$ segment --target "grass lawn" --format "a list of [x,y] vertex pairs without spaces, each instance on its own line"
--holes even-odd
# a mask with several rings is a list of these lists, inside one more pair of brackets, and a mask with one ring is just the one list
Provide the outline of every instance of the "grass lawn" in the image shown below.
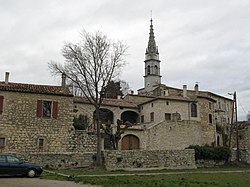
[[[143,171],[138,172],[116,171],[114,172],[102,170],[73,169],[62,170],[56,171],[58,172],[70,175],[73,177],[65,177],[45,172],[41,177],[45,179],[71,180],[77,182],[85,184],[100,185],[104,187],[177,187],[181,186],[190,187],[196,187],[200,186],[207,187],[213,186],[220,187],[218,186],[233,187],[246,187],[250,186],[250,168],[241,168],[232,167],[228,168],[211,168],[207,169],[187,170],[177,170]],[[118,176],[97,176],[99,175],[103,175],[109,174],[113,175],[118,173]],[[95,175],[93,176],[78,176],[80,175]],[[143,175],[143,173],[147,174],[151,173],[151,175]],[[240,170],[246,172],[237,172]],[[230,173],[224,172],[226,171],[231,171]],[[217,171],[219,173],[212,173]],[[124,174],[127,176],[120,176]],[[211,173],[205,173],[210,171]]]

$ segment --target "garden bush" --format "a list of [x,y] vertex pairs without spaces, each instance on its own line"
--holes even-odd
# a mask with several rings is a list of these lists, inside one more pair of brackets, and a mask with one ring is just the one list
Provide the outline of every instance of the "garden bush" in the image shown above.
[[192,145],[187,148],[189,149],[195,149],[195,160],[203,159],[206,160],[224,160],[228,161],[229,157],[231,156],[231,152],[229,148],[227,147],[219,147],[221,146],[215,147],[207,145],[203,146],[196,145]]

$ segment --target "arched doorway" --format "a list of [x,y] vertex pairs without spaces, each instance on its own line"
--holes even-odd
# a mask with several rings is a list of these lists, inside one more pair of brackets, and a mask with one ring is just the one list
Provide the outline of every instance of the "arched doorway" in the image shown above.
[[138,137],[134,135],[126,135],[122,138],[121,149],[124,150],[130,150],[139,149],[140,147],[140,142]]
[[136,112],[132,111],[126,111],[121,114],[121,119],[123,122],[124,124],[127,120],[128,121],[131,123],[135,123],[139,122],[139,116]]

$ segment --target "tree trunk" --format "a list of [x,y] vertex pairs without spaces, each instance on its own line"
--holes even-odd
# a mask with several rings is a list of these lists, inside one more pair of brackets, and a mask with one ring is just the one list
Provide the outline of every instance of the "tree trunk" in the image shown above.
[[100,111],[99,109],[101,108],[97,107],[96,108],[96,117],[97,133],[97,147],[96,162],[96,166],[99,167],[102,165],[101,150],[101,139],[100,124]]

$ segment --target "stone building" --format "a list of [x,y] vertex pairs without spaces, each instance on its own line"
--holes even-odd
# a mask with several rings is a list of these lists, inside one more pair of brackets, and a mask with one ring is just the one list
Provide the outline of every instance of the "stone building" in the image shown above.
[[5,151],[12,152],[34,152],[38,151],[57,152],[63,152],[69,150],[69,135],[72,128],[72,112],[73,96],[68,92],[66,88],[59,86],[36,85],[30,84],[13,83],[9,82],[9,75],[7,72],[6,75],[5,82],[0,82],[0,138],[2,146],[4,146]]
[[140,111],[140,118],[141,126],[137,128],[127,130],[121,142],[121,147],[123,150],[123,145],[127,148],[129,144],[132,145],[133,140],[137,146],[130,146],[133,147],[148,149],[156,148],[171,149],[182,149],[191,145],[197,144],[201,145],[210,144],[222,145],[227,143],[227,136],[232,113],[232,100],[222,96],[206,91],[200,91],[198,83],[195,85],[193,90],[188,90],[185,84],[182,89],[171,87],[161,83],[160,62],[158,48],[155,41],[153,26],[152,20],[151,19],[149,39],[145,55],[145,61],[144,88],[138,89],[138,95],[127,95],[124,99],[128,101],[137,103]]

